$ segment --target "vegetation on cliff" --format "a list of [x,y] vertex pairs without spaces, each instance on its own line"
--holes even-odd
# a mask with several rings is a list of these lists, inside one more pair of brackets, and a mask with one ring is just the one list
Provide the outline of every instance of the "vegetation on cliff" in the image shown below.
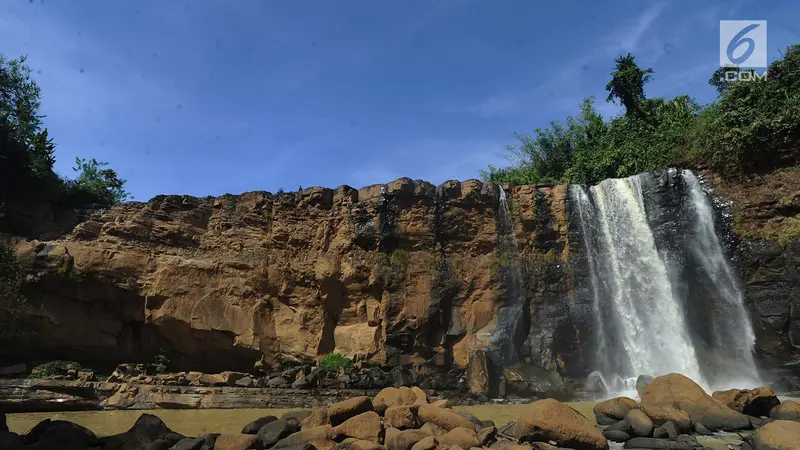
[[723,77],[725,69],[717,70],[709,81],[719,92],[717,100],[703,107],[686,94],[672,99],[646,97],[644,87],[654,73],[652,69],[641,69],[630,54],[617,58],[611,81],[605,86],[608,93],[607,101],[617,102],[625,108],[625,112],[607,121],[594,108],[594,98],[587,98],[581,103],[578,117],[569,117],[563,122],[552,122],[549,127],[535,130],[533,136],[515,134],[521,144],[507,147],[508,156],[515,163],[505,168],[490,167],[482,173],[484,179],[502,183],[529,184],[548,182],[594,184],[606,178],[623,177],[668,166],[707,166],[730,178],[792,164],[797,160],[800,137],[800,44],[788,48],[782,58],[769,65],[767,78],[729,82]]
[[108,163],[77,158],[74,170],[78,174],[74,179],[57,174],[53,168],[55,161],[55,145],[43,123],[44,116],[39,113],[41,102],[41,89],[31,77],[31,70],[26,64],[25,57],[9,60],[0,53],[0,213],[5,214],[4,208],[16,204],[46,203],[79,206],[94,204],[109,206],[127,199],[128,194],[124,189],[125,180],[120,179],[115,171],[107,167]]

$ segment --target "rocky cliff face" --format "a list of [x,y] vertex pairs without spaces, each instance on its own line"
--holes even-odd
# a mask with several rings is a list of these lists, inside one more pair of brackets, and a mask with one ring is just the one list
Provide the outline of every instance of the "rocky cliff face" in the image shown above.
[[[308,362],[331,352],[377,364],[408,364],[423,374],[467,368],[471,360],[480,362],[477,372],[508,363],[496,352],[503,334],[511,332],[519,361],[580,380],[592,369],[592,305],[586,265],[566,186],[505,186],[510,224],[503,224],[499,186],[474,180],[433,185],[405,178],[365,188],[312,188],[294,193],[253,192],[219,197],[158,196],[146,203],[127,203],[96,214],[62,238],[45,241],[12,238],[12,244],[30,275],[25,287],[27,301],[11,328],[0,332],[0,348],[5,355],[37,359],[55,357],[112,364],[146,359],[163,350],[178,368],[209,371],[250,370],[258,360],[274,367],[287,362]],[[798,329],[800,245],[797,240],[777,250],[768,241],[743,247],[742,264],[759,340],[759,353],[782,360],[797,356]],[[502,241],[510,237],[515,245],[511,251]]]

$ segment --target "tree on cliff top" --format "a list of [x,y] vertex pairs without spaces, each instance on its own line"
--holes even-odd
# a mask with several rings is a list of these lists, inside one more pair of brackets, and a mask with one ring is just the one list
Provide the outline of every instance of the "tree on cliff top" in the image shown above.
[[627,116],[641,115],[643,111],[643,104],[645,100],[644,85],[651,80],[652,69],[642,69],[636,64],[634,56],[629,53],[615,59],[615,70],[611,73],[612,79],[606,84],[606,89],[609,93],[607,99],[608,103],[618,101],[625,107]]
[[53,170],[55,145],[46,128],[42,128],[44,116],[39,113],[41,102],[41,89],[31,77],[31,69],[26,64],[26,58],[9,59],[0,53],[0,203],[25,203],[34,199],[56,203],[64,202],[76,205],[91,203],[111,205],[127,199],[128,194],[123,188],[125,182],[104,162],[78,160],[79,174],[75,179],[60,178]]

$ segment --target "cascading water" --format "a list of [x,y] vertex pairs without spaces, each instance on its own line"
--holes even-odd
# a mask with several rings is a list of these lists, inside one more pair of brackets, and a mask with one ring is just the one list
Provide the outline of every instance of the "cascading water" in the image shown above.
[[719,386],[741,374],[754,381],[757,376],[751,353],[754,340],[736,275],[724,252],[716,232],[713,207],[695,175],[689,171],[670,170],[620,179],[610,179],[588,189],[575,185],[570,187],[570,199],[576,210],[592,288],[592,306],[595,319],[596,372],[586,381],[609,391],[630,391],[635,385],[636,376],[644,374],[654,376],[675,372],[683,373],[707,388],[712,384]]

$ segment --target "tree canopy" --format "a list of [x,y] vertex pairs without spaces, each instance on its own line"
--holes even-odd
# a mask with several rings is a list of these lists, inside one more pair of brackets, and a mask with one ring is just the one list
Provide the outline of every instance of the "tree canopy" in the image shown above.
[[718,99],[710,104],[702,106],[686,95],[670,99],[645,97],[645,87],[654,74],[654,70],[640,68],[631,54],[618,57],[607,88],[607,101],[620,103],[626,111],[605,121],[595,108],[595,98],[587,98],[579,106],[578,115],[535,130],[532,136],[513,134],[520,144],[508,146],[506,152],[513,164],[504,168],[490,167],[481,173],[484,179],[503,183],[528,184],[555,182],[593,184],[610,177],[622,177],[669,166],[707,165],[726,176],[735,176],[797,162],[800,136],[800,44],[787,48],[783,57],[770,64],[767,77],[725,77],[725,71],[739,71],[731,67],[717,70],[708,82],[718,90]]

